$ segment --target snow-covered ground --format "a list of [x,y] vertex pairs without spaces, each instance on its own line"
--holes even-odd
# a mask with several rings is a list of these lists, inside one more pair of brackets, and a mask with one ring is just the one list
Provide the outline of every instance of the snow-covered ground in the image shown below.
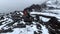
[[[9,24],[13,22],[13,20],[9,18],[7,18],[0,20],[0,22],[2,22],[2,25],[0,26],[0,30],[2,30],[3,29],[6,30],[6,29],[12,28],[13,32],[1,33],[1,34],[34,34],[34,31],[38,32],[40,29],[38,29],[36,24],[37,22],[33,22],[33,24],[30,25],[26,25],[26,27],[23,28],[14,28],[15,26],[17,26],[18,22],[16,22],[12,25],[10,27],[6,26],[7,24]],[[60,20],[60,9],[58,10],[57,9],[53,9],[53,10],[45,10],[45,9],[42,12],[35,12],[34,10],[33,12],[30,12],[31,15],[33,15],[33,14],[44,15],[44,16],[51,16],[51,17],[55,17],[58,18]],[[49,34],[48,28],[46,28],[46,25],[39,24],[41,26],[41,32],[42,32],[42,34]],[[48,22],[50,20],[50,18],[46,18],[46,17],[40,16],[40,18],[43,22]],[[20,21],[20,25],[22,22],[24,24],[26,23],[24,21]],[[26,0],[25,0],[26,3]],[[29,1],[29,0],[28,1]],[[33,0],[34,1],[34,0]],[[24,6],[25,6],[25,5]],[[53,5],[54,6],[54,5]],[[23,14],[22,14],[23,15]],[[13,26],[14,26],[14,27]]]
[[42,27],[42,31],[43,33],[41,34],[49,34],[49,32],[45,25],[43,25],[45,26],[41,25]]
[[46,2],[48,8],[49,7],[60,8],[60,1],[58,0],[52,0],[54,1],[51,0]]
[[[0,31],[2,28],[4,29],[3,27],[6,26],[7,24],[12,23],[13,21],[12,19],[9,19],[9,18],[5,18],[6,19],[0,20],[0,22],[2,22],[2,25],[0,26]],[[8,29],[8,28],[5,28],[5,29]],[[2,21],[4,21],[3,23]]]
[[[16,28],[12,29],[15,31],[8,33],[10,32],[6,33],[0,33],[3,34],[34,34],[34,30],[35,31],[39,30],[36,28],[36,25],[33,25],[33,27],[27,25],[26,28]],[[45,26],[41,25],[42,29],[41,32],[42,30],[42,34],[49,34],[48,31],[48,30]]]
[[[42,15],[54,17],[58,18],[60,21],[60,12],[57,14],[50,13],[44,12],[33,12],[29,13],[33,15],[34,14]],[[56,12],[57,12],[57,11],[56,10]]]
[[[36,24],[26,25],[26,28],[14,28],[12,27],[13,32],[1,33],[1,34],[34,34],[34,31],[38,31],[39,29],[37,29],[37,27],[36,27],[37,25]],[[5,30],[11,28],[11,27],[6,26],[7,24],[12,23],[13,21],[12,19],[6,18],[0,21],[1,22],[1,21],[4,21],[2,24],[4,24],[0,26],[0,30],[2,30],[2,27]],[[50,34],[48,33],[48,29],[44,25],[41,25],[42,28],[41,28],[42,34]],[[21,21],[21,24],[22,22],[25,23],[25,22]],[[17,21],[16,24],[13,25],[17,25]],[[5,23],[4,22],[5,22]],[[7,23],[6,23],[7,22]]]

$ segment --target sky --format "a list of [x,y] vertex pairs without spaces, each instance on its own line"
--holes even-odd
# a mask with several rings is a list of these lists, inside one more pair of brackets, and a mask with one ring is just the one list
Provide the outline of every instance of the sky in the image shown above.
[[6,13],[11,12],[17,10],[19,11],[22,10],[27,7],[31,6],[33,4],[40,4],[46,1],[47,0],[0,0],[0,13]]

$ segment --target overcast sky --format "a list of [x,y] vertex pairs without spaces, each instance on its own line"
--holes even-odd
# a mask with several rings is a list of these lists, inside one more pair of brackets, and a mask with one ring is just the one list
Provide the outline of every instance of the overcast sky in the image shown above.
[[46,1],[47,0],[0,0],[0,13],[3,12],[9,12],[17,10],[22,10],[27,7],[32,5],[33,4],[40,4]]

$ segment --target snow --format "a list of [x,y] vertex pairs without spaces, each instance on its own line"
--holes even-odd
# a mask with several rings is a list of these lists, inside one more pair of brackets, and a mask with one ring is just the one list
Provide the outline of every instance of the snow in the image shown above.
[[0,22],[4,21],[7,22],[11,22],[9,21],[13,22],[13,20],[9,18],[5,18],[1,20],[0,21]]
[[[7,24],[12,23],[13,21],[12,19],[6,18],[0,21],[2,22],[2,25],[0,26],[0,31],[3,28],[3,29],[9,29],[3,26],[6,26]],[[2,21],[4,21],[3,23]],[[4,27],[4,28],[3,27]]]
[[31,23],[36,24],[34,21]]
[[42,10],[49,13],[51,12],[52,13],[56,13],[60,14],[60,9],[49,9],[51,10],[47,9],[49,10]]
[[45,13],[41,12],[32,12],[29,14],[33,14],[31,15],[36,14],[40,15],[41,13],[41,15],[50,16],[55,17],[59,19],[60,19],[60,15],[55,14],[51,13],[49,13],[43,12]]
[[[39,30],[36,28],[36,25],[26,25],[26,28],[15,28],[14,27],[13,32],[3,33],[0,34],[34,34],[34,30],[35,31]],[[45,26],[41,25],[42,28],[41,32],[42,30],[42,34],[49,34],[48,31],[48,30]],[[31,28],[31,26],[32,26],[32,27]]]
[[[2,34],[34,34],[34,31],[38,31],[37,26],[36,28],[36,24],[32,24],[30,25],[26,25],[26,28],[13,28],[13,32],[1,33]],[[47,28],[45,26],[41,25],[42,29],[41,31],[44,32],[42,34],[46,33],[47,34],[48,32]],[[9,24],[9,22],[0,26],[0,30],[3,28],[5,30],[9,28],[11,27],[5,26],[7,27],[3,27],[7,24]],[[13,25],[17,25],[17,21],[16,23]],[[7,20],[10,21],[12,19]],[[23,22],[22,20],[21,22]],[[34,23],[35,23],[35,22],[34,21]],[[46,31],[45,32],[45,30],[46,30]]]
[[19,34],[20,30],[19,28],[14,28],[16,29],[12,29],[15,31],[11,33],[7,32],[9,33],[1,33],[4,34]]
[[46,29],[45,25],[43,25],[45,26],[41,25],[42,27],[42,31],[43,33],[41,34],[49,34],[49,32],[47,28]]
[[[9,18],[7,18],[0,20],[1,23],[2,22],[2,24],[0,27],[0,29],[1,31],[3,27],[4,30],[11,28],[12,26],[13,29],[13,32],[1,33],[2,34],[34,34],[34,31],[37,31],[37,33],[39,29],[37,29],[37,27],[36,23],[37,23],[39,22],[34,22],[33,20],[33,24],[29,25],[26,25],[26,28],[13,28],[14,27],[13,26],[17,26],[18,22],[16,22],[13,24],[14,25],[9,27],[7,26],[6,25],[13,22],[13,20]],[[51,10],[45,10],[45,9],[41,12],[37,12],[36,10],[36,13],[34,9],[33,8],[33,12],[30,12],[31,16],[35,17],[36,16],[32,14],[35,14],[42,15],[55,17],[59,19],[58,21],[60,21],[60,10],[55,9]],[[41,26],[41,28],[42,34],[49,34],[49,32],[45,25],[40,24]],[[47,17],[40,16],[40,18],[43,22],[47,22],[51,19],[49,18],[45,18]],[[56,9],[57,6],[53,4],[52,6],[52,3],[52,2],[56,2],[55,1],[50,2],[50,1],[47,2],[48,4],[51,3],[51,4],[47,6],[49,6],[53,7],[51,6],[55,7]],[[20,25],[21,23],[25,24],[25,22],[24,21],[20,21]],[[20,12],[22,15],[24,14]],[[31,0],[27,0],[29,1]],[[2,21],[4,21],[3,23]],[[25,1],[26,3],[26,0]],[[33,0],[33,1],[34,1],[35,0]],[[25,6],[25,5],[24,4],[24,6]],[[26,7],[27,7],[27,6],[26,5]],[[45,12],[44,13],[44,11],[45,11]],[[58,12],[57,13],[57,11],[58,11]],[[19,13],[18,12],[18,14],[19,14]],[[56,13],[58,14],[55,14]],[[4,28],[4,26],[5,26],[5,27]]]
[[23,21],[19,22],[25,24],[25,22]]
[[17,26],[18,23],[17,22],[13,24],[13,26]]
[[40,18],[43,22],[47,22],[51,19],[49,18],[47,18],[40,16]]
[[47,7],[49,7],[60,8],[60,1],[56,0],[51,1],[53,0],[48,0],[50,1],[46,2]]
[[[26,25],[26,28],[16,28],[12,29],[15,31],[8,33],[10,32],[6,33],[1,33],[4,34],[34,34],[34,30],[35,32],[37,30],[35,25],[31,25],[31,26]],[[34,27],[31,27],[32,26]]]
[[2,29],[6,30],[10,28],[11,27],[5,26],[7,27],[2,27]]
[[[53,9],[49,10],[43,10],[47,13],[49,13],[48,17],[49,15],[52,16],[53,16],[59,19],[60,21],[60,10],[58,9]],[[50,12],[51,12],[51,13],[50,14]],[[54,14],[55,13],[57,14]]]

